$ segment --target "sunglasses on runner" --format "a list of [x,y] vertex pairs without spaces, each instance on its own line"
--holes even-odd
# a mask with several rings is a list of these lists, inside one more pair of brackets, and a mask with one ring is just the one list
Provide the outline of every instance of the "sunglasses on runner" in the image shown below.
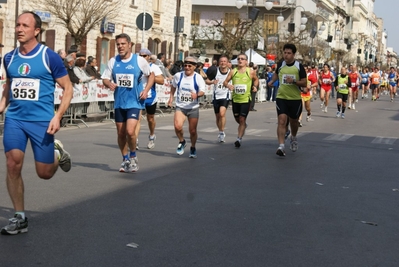
[[149,56],[147,55],[143,54],[145,55],[140,55],[140,56],[145,58]]
[[186,61],[184,63],[184,67],[186,67],[190,65],[191,66],[195,66],[198,64],[196,62]]
[[240,57],[238,58],[236,59],[238,60],[248,60],[246,58]]

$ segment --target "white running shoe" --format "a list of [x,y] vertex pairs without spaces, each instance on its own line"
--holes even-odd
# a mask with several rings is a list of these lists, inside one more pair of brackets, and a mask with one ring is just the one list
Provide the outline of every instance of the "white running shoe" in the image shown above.
[[324,109],[324,113],[327,113],[328,110],[326,106]]
[[323,109],[324,107],[324,102],[320,104],[320,108]]
[[277,155],[281,157],[285,156],[286,155],[284,149],[285,148],[279,147],[278,148],[276,152]]
[[138,162],[138,158],[137,156],[135,157],[130,158],[130,166],[128,170],[130,172],[137,172],[139,169]]
[[357,100],[356,98],[355,103],[358,103],[358,99]]
[[218,142],[223,143],[225,142],[225,135],[226,137],[225,133],[219,133],[218,138]]
[[340,117],[341,113],[340,111],[337,111],[336,116],[338,119]]
[[147,147],[149,149],[153,149],[155,147],[155,143],[156,137],[155,134],[153,138],[150,137],[152,136],[149,136],[149,141]]
[[139,150],[139,141],[140,140],[136,139],[136,150]]
[[131,166],[131,162],[128,160],[123,161],[121,164],[121,168],[120,166],[119,172],[129,172],[129,170]]
[[352,109],[355,110],[355,104],[353,102],[352,107]]
[[297,138],[292,136],[291,135],[290,148],[293,152],[296,152],[298,148],[298,145]]
[[54,141],[54,148],[59,151],[60,156],[59,157],[58,162],[59,160],[59,167],[65,172],[66,172],[70,171],[72,162],[70,154],[63,148],[63,145],[60,140],[56,139]]

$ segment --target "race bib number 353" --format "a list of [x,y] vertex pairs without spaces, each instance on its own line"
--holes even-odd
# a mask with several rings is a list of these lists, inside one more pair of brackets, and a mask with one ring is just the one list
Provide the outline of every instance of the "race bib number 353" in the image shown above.
[[40,80],[38,79],[34,79],[23,78],[19,79],[14,79],[11,84],[11,87],[13,98],[19,100],[38,101],[39,99],[40,85]]

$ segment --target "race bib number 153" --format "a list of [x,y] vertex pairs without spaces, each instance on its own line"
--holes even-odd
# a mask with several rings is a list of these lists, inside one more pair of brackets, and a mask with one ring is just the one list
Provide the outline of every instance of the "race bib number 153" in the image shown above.
[[116,75],[117,85],[120,87],[133,88],[134,75],[132,74],[118,74]]

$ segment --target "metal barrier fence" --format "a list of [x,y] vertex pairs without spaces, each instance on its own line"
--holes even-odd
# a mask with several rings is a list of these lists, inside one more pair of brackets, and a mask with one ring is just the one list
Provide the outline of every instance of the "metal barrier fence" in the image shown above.
[[[89,127],[87,123],[87,119],[96,120],[100,122],[108,120],[113,121],[114,106],[113,97],[113,92],[104,86],[101,80],[86,83],[74,85],[74,92],[71,104],[63,116],[63,119],[61,123],[63,127],[72,126],[80,127],[79,123],[83,124],[85,127]],[[171,85],[169,81],[165,79],[164,85],[156,85],[158,104],[156,112],[160,116],[164,116],[163,112],[167,109],[172,113],[172,109],[168,109],[168,103],[170,95],[170,89]],[[207,85],[205,91],[205,95],[199,98],[200,106],[202,108],[211,108],[212,106],[213,89],[211,85]],[[257,94],[257,101],[262,102],[266,100],[266,84],[265,80],[260,80],[259,90]],[[54,94],[55,112],[58,110],[58,106],[61,101],[63,93],[62,89],[56,86]],[[2,134],[5,115],[0,113],[0,134]],[[6,81],[0,81],[0,96],[2,95],[3,85]]]

